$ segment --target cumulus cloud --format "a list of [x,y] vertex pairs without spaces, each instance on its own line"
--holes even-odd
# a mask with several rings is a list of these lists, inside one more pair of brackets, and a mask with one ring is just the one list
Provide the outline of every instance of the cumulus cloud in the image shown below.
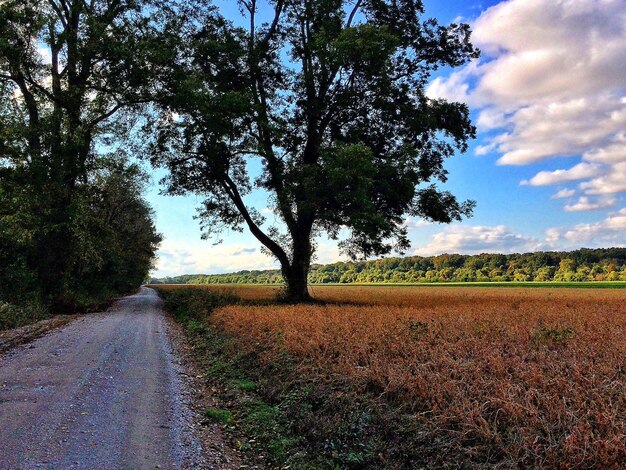
[[314,258],[314,263],[325,264],[332,263],[340,261],[347,261],[348,257],[341,255],[338,247],[336,243],[332,242],[321,242],[317,244],[315,253]]
[[426,245],[415,250],[414,255],[429,256],[445,253],[476,254],[487,252],[509,253],[523,251],[533,251],[539,247],[540,243],[534,238],[515,233],[509,228],[505,226],[475,226],[453,225],[434,235],[431,241]]
[[524,185],[539,186],[555,185],[563,183],[587,178],[599,175],[602,171],[600,166],[587,163],[580,163],[569,169],[565,170],[561,169],[550,172],[546,171],[539,172],[531,180],[523,180],[520,184]]
[[[619,211],[611,213],[605,218],[597,222],[581,224],[570,226],[549,228],[545,233],[545,237],[539,238],[519,233],[507,226],[475,226],[455,225],[446,227],[442,231],[435,234],[427,244],[415,250],[413,254],[421,256],[433,256],[445,253],[473,254],[488,253],[508,253],[559,250],[570,250],[588,247],[626,246],[626,206]],[[576,204],[582,208],[574,210],[594,210],[594,204],[604,203],[608,207],[608,201],[594,202],[582,198]]]
[[423,219],[414,218],[412,217],[408,217],[405,221],[405,223],[406,227],[410,230],[419,229],[435,225],[434,223]]
[[618,0],[507,0],[487,9],[473,24],[473,40],[483,51],[483,58],[445,78],[436,78],[428,89],[429,96],[458,100],[462,99],[480,110],[476,125],[482,130],[495,130],[495,136],[477,149],[477,154],[498,153],[500,165],[527,165],[555,157],[572,157],[583,161],[567,169],[540,173],[525,183],[535,186],[558,184],[568,181],[584,180],[579,189],[588,194],[611,194],[626,191],[626,62],[626,2]]
[[615,164],[610,171],[598,177],[586,182],[584,182],[579,186],[589,194],[611,194],[626,191],[626,162]]
[[202,241],[187,242],[183,244],[165,240],[159,251],[154,276],[172,276],[186,274],[223,273],[249,269],[272,269],[277,267],[276,262],[270,257],[262,253],[257,249],[244,246],[223,244],[219,245],[212,245]]
[[601,148],[597,148],[587,152],[583,156],[584,160],[591,162],[594,162],[608,164],[618,164],[626,161],[626,133],[622,132],[615,136],[609,145]]
[[573,189],[569,189],[565,188],[560,190],[552,196],[552,199],[558,199],[569,198],[575,195],[577,191]]
[[546,241],[553,246],[566,247],[579,247],[583,245],[588,246],[623,246],[626,242],[626,206],[620,210],[611,214],[605,219],[598,222],[592,223],[579,224],[573,227],[565,228],[552,228],[547,230],[546,235]]
[[591,211],[604,209],[609,208],[614,206],[616,202],[616,198],[606,198],[594,200],[582,195],[576,203],[572,204],[565,205],[565,211],[570,212]]
[[468,81],[478,70],[479,62],[477,61],[469,64],[465,67],[455,72],[448,77],[437,77],[430,83],[426,91],[427,96],[434,99],[444,99],[462,102],[469,102],[473,100],[469,93],[470,86]]

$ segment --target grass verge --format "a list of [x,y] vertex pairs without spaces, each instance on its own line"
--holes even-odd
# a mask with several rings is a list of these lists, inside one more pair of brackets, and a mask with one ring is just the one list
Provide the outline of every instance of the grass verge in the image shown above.
[[382,436],[376,433],[382,429],[375,421],[391,421],[391,415],[379,408],[381,404],[364,396],[348,396],[321,383],[314,383],[298,375],[294,362],[286,351],[278,358],[270,363],[261,361],[262,350],[257,354],[242,354],[232,338],[215,328],[208,320],[214,308],[242,301],[232,296],[200,290],[160,291],[165,300],[166,308],[178,322],[184,325],[190,335],[197,358],[206,370],[207,386],[214,393],[220,408],[209,408],[205,412],[208,421],[222,423],[240,449],[252,462],[261,463],[271,468],[287,468],[300,470],[356,468],[385,468],[375,451]]

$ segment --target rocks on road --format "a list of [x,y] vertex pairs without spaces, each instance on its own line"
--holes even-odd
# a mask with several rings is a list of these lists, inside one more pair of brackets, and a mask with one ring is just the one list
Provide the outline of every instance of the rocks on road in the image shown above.
[[138,294],[121,299],[106,313],[86,316],[27,345],[18,348],[0,357],[0,469],[29,469],[38,468],[61,469],[81,468],[90,469],[131,469],[228,468],[228,466],[208,464],[203,458],[202,446],[193,429],[194,415],[185,402],[179,364],[172,350],[168,336],[168,322],[163,312],[161,300],[153,289],[143,288]]

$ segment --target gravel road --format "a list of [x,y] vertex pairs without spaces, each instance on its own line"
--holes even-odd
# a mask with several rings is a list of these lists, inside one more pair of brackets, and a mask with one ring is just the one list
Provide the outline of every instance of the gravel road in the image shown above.
[[155,469],[204,468],[200,442],[190,430],[191,413],[182,399],[179,365],[172,352],[167,332],[167,321],[162,309],[162,302],[152,289],[142,288],[138,294],[124,298],[113,305],[106,313],[86,316],[25,346],[20,347],[0,357],[0,469]]

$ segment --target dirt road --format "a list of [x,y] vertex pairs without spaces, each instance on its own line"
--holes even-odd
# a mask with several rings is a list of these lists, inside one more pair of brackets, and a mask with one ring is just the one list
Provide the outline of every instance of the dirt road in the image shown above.
[[181,383],[166,331],[167,327],[160,300],[154,290],[143,288],[138,294],[121,299],[107,313],[87,316],[28,345],[16,349],[0,357],[0,469],[31,469],[38,468],[61,469],[140,469],[203,468],[199,440],[189,430],[190,412],[181,399]]

